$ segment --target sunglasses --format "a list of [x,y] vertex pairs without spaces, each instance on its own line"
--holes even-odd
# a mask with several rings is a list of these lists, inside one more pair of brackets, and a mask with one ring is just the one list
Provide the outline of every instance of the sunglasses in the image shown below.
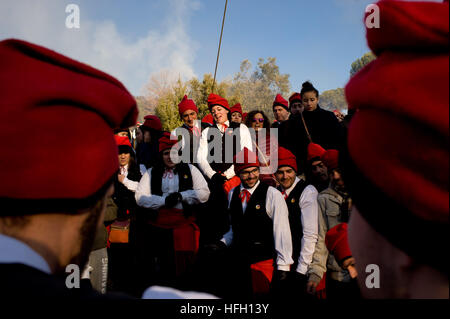
[[264,122],[264,119],[262,118],[256,118],[258,119],[255,118],[251,121],[256,122],[260,122],[260,123]]

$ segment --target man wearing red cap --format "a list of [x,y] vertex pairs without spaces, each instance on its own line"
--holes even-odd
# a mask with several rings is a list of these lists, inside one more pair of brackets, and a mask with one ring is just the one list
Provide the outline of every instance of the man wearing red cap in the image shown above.
[[448,269],[449,187],[449,2],[379,1],[378,5],[381,28],[367,28],[368,45],[377,58],[352,77],[345,89],[346,96],[350,110],[356,110],[348,128],[347,148],[342,155],[343,173],[344,179],[354,202],[349,227],[349,241],[352,252],[357,261],[358,278],[362,295],[367,298],[410,298],[419,299],[440,298],[449,300]]
[[140,270],[141,288],[153,284],[174,286],[179,284],[180,276],[185,275],[191,266],[198,248],[198,228],[195,220],[196,206],[207,201],[210,193],[206,181],[198,169],[193,165],[181,162],[177,164],[172,160],[175,148],[171,150],[177,142],[177,138],[166,131],[159,141],[159,148],[160,154],[157,164],[146,172],[140,181],[136,191],[136,200],[138,205],[144,208],[138,212],[138,224],[141,229],[139,238],[141,249],[138,256]]
[[240,185],[230,191],[228,199],[231,227],[220,241],[226,245],[231,247],[235,255],[234,261],[243,267],[239,273],[239,269],[235,279],[239,279],[239,284],[242,289],[238,289],[244,296],[252,289],[254,294],[263,294],[269,292],[270,284],[275,297],[279,294],[283,294],[288,278],[290,267],[293,263],[292,254],[292,242],[289,224],[289,215],[285,200],[278,190],[259,181],[259,162],[256,153],[245,149],[234,157],[234,168],[241,181]]
[[[133,126],[138,113],[135,100],[120,82],[110,76],[87,65],[75,61],[45,48],[19,40],[0,41],[0,94],[2,101],[0,112],[0,129],[5,138],[3,142],[9,154],[0,158],[1,166],[8,169],[1,169],[0,201],[3,208],[0,214],[0,266],[2,277],[1,290],[10,298],[30,299],[35,297],[66,298],[94,298],[102,296],[89,289],[68,287],[77,286],[78,275],[86,265],[96,231],[103,222],[107,199],[113,192],[113,182],[119,167],[116,144],[113,135],[113,128]],[[67,280],[66,268],[73,272],[74,281]],[[27,126],[26,134],[22,127]]]
[[[175,135],[182,136],[181,143],[181,153],[182,161],[193,164],[197,163],[197,154],[201,133],[204,129],[210,126],[209,124],[199,121],[197,117],[198,115],[198,109],[193,100],[187,98],[186,94],[178,105],[180,117],[183,122],[182,126],[176,129]],[[186,147],[187,144],[189,147],[187,150]]]
[[346,223],[349,221],[351,206],[351,200],[341,177],[341,172],[338,164],[339,152],[335,150],[327,150],[321,155],[322,162],[327,168],[330,178],[330,185],[318,195],[317,200],[319,204],[319,238],[316,245],[312,262],[309,271],[308,291],[313,294],[326,271],[326,295],[328,299],[353,298],[358,298],[359,292],[355,281],[351,276],[347,269],[343,269],[339,264],[334,255],[330,254],[325,245],[325,238],[327,231],[341,223]]
[[307,154],[305,174],[307,180],[320,192],[329,187],[329,181],[330,181],[328,169],[323,160],[323,156],[328,152],[319,145],[314,143],[309,143],[307,150],[308,154]]
[[214,242],[220,239],[229,228],[229,224],[226,209],[226,192],[240,183],[239,178],[235,176],[235,172],[233,164],[233,156],[245,147],[251,150],[253,149],[252,140],[249,129],[243,124],[237,123],[231,121],[230,108],[226,99],[216,94],[210,94],[208,98],[208,106],[214,120],[214,126],[205,129],[202,133],[197,157],[199,166],[203,174],[208,180],[211,193],[210,199],[208,204],[209,208],[203,219],[202,242]]
[[300,179],[296,176],[297,172],[297,164],[295,156],[288,150],[279,146],[278,155],[278,169],[275,175],[280,185],[280,189],[285,199],[289,213],[289,218],[293,247],[293,255],[294,265],[291,269],[293,275],[295,284],[292,293],[301,297],[306,295],[307,272],[312,260],[314,251],[318,237],[318,205],[317,198],[318,192],[315,187]]
[[273,111],[275,119],[275,122],[270,126],[273,128],[279,128],[281,124],[282,123],[288,120],[290,115],[289,110],[289,103],[280,95],[282,94],[277,94],[275,99],[273,103]]

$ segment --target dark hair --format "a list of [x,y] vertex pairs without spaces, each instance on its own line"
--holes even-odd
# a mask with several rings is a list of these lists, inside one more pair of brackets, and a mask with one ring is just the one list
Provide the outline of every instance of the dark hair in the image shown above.
[[270,123],[268,118],[263,111],[259,110],[253,110],[248,113],[245,120],[245,124],[247,127],[251,127],[251,124],[253,119],[255,115],[259,113],[263,116],[264,120],[263,128],[270,128]]
[[304,93],[314,91],[316,93],[316,97],[319,97],[319,91],[313,86],[311,82],[307,81],[306,81],[302,84],[302,88],[300,94],[303,98],[303,95]]

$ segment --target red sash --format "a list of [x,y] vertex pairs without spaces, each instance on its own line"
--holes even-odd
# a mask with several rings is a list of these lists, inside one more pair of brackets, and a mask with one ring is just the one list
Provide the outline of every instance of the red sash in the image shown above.
[[234,188],[240,185],[241,183],[240,178],[237,176],[233,176],[232,178],[228,180],[224,183],[223,188],[227,196],[228,196],[229,191]]
[[173,230],[173,238],[176,269],[176,274],[179,275],[185,271],[193,262],[199,247],[199,240],[200,232],[198,227],[195,223],[195,218],[191,216],[187,218],[183,215],[183,211],[175,208],[167,209],[169,208],[161,208],[158,212],[158,216],[155,221],[150,221],[151,224],[157,227]]
[[251,264],[251,269],[252,287],[254,293],[269,293],[270,289],[270,284],[272,280],[272,277],[274,269],[273,263],[273,259],[270,259]]

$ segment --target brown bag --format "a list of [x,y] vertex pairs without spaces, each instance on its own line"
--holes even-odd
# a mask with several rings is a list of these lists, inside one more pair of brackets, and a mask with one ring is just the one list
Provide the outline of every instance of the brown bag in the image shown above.
[[112,224],[111,225],[111,230],[109,236],[109,241],[112,243],[128,243],[129,239],[129,232],[130,220],[127,220],[123,221],[116,221]]

